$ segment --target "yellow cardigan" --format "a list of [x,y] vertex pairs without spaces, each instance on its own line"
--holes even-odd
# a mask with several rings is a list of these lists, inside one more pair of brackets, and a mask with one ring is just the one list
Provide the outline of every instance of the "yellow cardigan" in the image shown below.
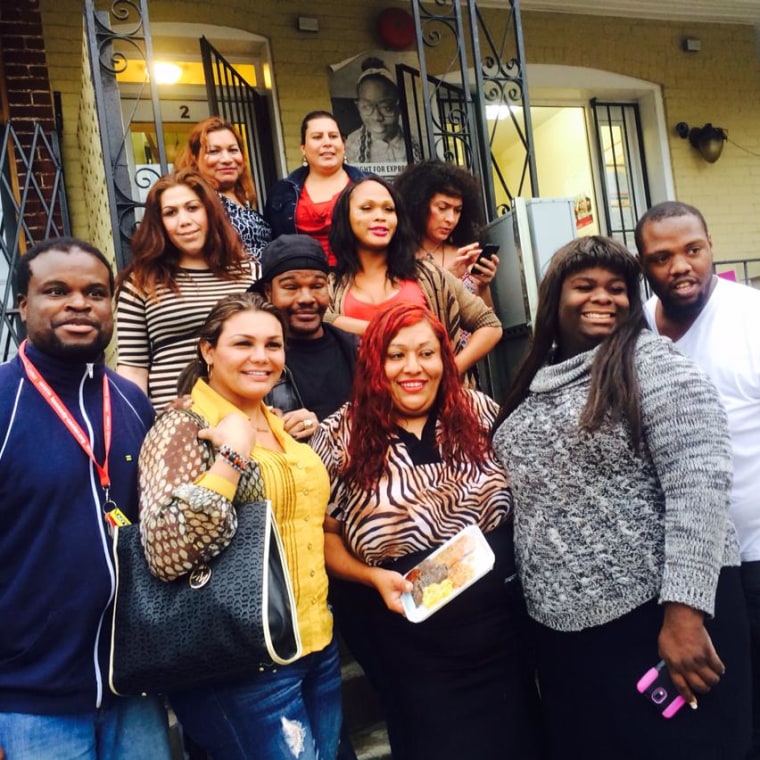
[[[285,432],[280,418],[266,411],[268,422],[285,453],[276,452],[256,445],[249,455],[258,463],[264,483],[267,498],[272,502],[274,513],[283,542],[296,600],[304,655],[321,650],[331,641],[333,628],[332,616],[327,605],[328,578],[325,571],[323,521],[330,492],[329,477],[320,459],[308,445],[297,442]],[[200,379],[192,390],[193,410],[213,427],[229,414],[239,410]],[[207,472],[195,479],[195,484],[215,492],[231,502],[235,497],[235,486],[226,480]]]

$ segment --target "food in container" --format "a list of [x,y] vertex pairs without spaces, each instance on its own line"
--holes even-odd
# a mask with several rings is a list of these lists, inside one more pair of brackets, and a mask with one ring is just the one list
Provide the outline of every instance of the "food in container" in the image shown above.
[[493,568],[495,560],[494,554],[478,526],[472,525],[462,530],[405,575],[406,579],[413,583],[413,592],[402,594],[402,602],[406,616],[412,623],[424,620],[453,599]]

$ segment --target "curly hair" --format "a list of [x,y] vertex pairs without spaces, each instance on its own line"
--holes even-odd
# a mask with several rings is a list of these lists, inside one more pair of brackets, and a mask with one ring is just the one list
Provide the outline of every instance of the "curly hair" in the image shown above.
[[458,223],[450,236],[450,241],[454,246],[460,247],[476,240],[484,224],[484,216],[481,186],[476,177],[468,171],[456,165],[435,159],[428,159],[409,166],[395,179],[394,186],[401,197],[415,233],[418,246],[425,237],[430,211],[430,203],[434,195],[438,193],[462,199],[462,212]]
[[[202,152],[206,152],[208,145],[208,133],[220,131],[228,131],[232,133],[244,158],[241,174],[234,186],[233,190],[239,202],[244,205],[248,202],[252,207],[256,205],[257,197],[248,162],[245,145],[241,136],[236,127],[231,123],[217,116],[213,116],[197,123],[190,133],[187,144],[180,152],[174,164],[175,171],[186,168],[191,169],[204,176],[198,162]],[[204,177],[209,184],[214,184],[212,180]]]
[[620,275],[625,281],[629,305],[629,315],[602,342],[603,348],[596,353],[591,369],[591,388],[580,418],[580,428],[591,432],[598,429],[607,421],[616,422],[624,418],[629,422],[634,443],[638,446],[642,439],[642,426],[639,399],[639,388],[635,364],[635,347],[639,335],[647,326],[640,286],[641,272],[637,259],[617,240],[601,236],[590,236],[572,240],[554,254],[539,287],[539,300],[532,343],[518,370],[493,427],[493,432],[527,396],[531,382],[541,366],[547,362],[559,338],[559,305],[563,284],[567,277],[584,269],[599,267]]
[[488,430],[478,416],[469,396],[462,386],[447,333],[441,322],[426,307],[405,303],[392,306],[384,310],[371,321],[361,341],[351,401],[347,413],[351,426],[351,436],[348,448],[348,458],[341,476],[363,489],[372,489],[387,470],[387,454],[390,437],[396,429],[396,412],[385,368],[386,357],[390,343],[402,329],[426,322],[431,328],[439,344],[443,370],[434,406],[437,411],[439,430],[437,442],[444,462],[470,467],[482,464],[491,449]]
[[140,291],[155,299],[158,287],[165,287],[174,292],[180,291],[176,281],[179,270],[180,252],[169,239],[164,226],[161,210],[161,199],[164,192],[171,188],[182,186],[189,188],[200,200],[206,211],[208,222],[208,230],[203,251],[204,258],[211,272],[225,279],[235,279],[243,273],[243,264],[247,259],[238,234],[231,225],[216,192],[192,169],[183,169],[177,172],[163,176],[153,185],[147,196],[143,218],[136,230],[131,242],[132,261],[117,277],[117,291],[129,277]]
[[336,257],[336,278],[339,282],[351,279],[361,268],[356,247],[356,240],[350,219],[350,206],[351,198],[356,188],[367,182],[374,182],[386,189],[390,195],[397,215],[397,228],[387,248],[386,254],[387,264],[387,276],[391,281],[406,280],[416,280],[415,255],[416,247],[411,227],[400,196],[391,184],[379,177],[368,176],[350,184],[340,195],[334,207],[329,235],[329,245]]

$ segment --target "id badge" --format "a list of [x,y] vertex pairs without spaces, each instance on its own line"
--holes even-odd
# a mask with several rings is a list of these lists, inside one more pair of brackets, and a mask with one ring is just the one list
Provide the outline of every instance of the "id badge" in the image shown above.
[[126,516],[113,502],[108,502],[104,507],[112,506],[112,508],[106,511],[104,515],[104,518],[109,530],[109,533],[113,534],[114,527],[124,527],[132,524],[131,522]]

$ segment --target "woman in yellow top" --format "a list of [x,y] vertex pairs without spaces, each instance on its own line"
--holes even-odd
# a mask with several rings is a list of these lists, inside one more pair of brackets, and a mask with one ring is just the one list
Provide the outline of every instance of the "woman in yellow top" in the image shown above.
[[329,495],[329,479],[316,453],[287,434],[280,419],[269,412],[262,401],[281,375],[284,364],[284,325],[280,312],[257,295],[246,293],[222,298],[201,327],[197,358],[179,379],[181,392],[191,391],[192,409],[172,410],[160,417],[148,435],[140,455],[141,531],[149,564],[154,575],[169,581],[187,572],[197,561],[217,555],[230,542],[236,526],[235,505],[264,498],[270,498],[285,548],[303,646],[303,656],[291,665],[261,669],[257,676],[211,688],[205,687],[168,695],[186,733],[216,758],[227,760],[277,760],[292,756],[312,760],[336,757],[341,718],[339,662],[328,608],[322,523]]

